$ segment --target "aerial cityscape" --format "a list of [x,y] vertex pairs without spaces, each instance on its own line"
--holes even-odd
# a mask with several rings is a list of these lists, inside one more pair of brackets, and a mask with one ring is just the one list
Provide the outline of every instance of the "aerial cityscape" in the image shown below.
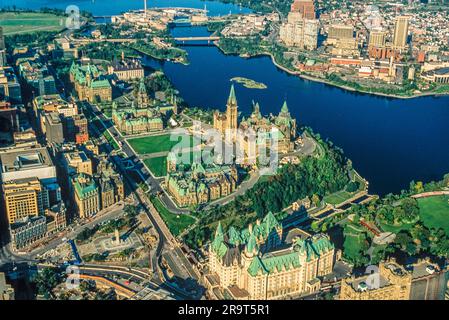
[[[0,8],[0,300],[111,300],[234,301],[259,300],[249,308],[232,308],[226,315],[268,315],[271,300],[287,300],[294,306],[308,300],[449,300],[449,0],[92,0],[2,0]],[[216,310],[184,304],[177,314],[211,316]]]

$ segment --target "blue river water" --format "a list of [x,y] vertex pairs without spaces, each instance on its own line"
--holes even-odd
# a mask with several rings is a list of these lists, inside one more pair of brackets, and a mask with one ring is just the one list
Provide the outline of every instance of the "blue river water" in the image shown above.
[[[250,112],[252,99],[259,102],[263,113],[278,113],[284,100],[288,103],[292,115],[297,118],[298,124],[312,127],[314,131],[329,139],[342,148],[360,174],[370,181],[370,192],[382,195],[391,192],[399,192],[402,188],[407,188],[411,180],[431,181],[440,179],[444,173],[449,172],[449,97],[425,97],[413,99],[394,99],[350,92],[327,85],[306,80],[290,75],[274,66],[269,57],[261,57],[246,59],[236,56],[225,56],[217,47],[186,47],[190,64],[186,66],[169,62],[153,62],[158,67],[162,68],[189,105],[224,109],[232,77],[241,76],[265,83],[269,87],[265,90],[249,89],[237,84],[236,92],[240,110],[245,115]],[[133,0],[114,1],[114,6],[108,0],[65,1],[26,0],[20,1],[0,0],[3,6],[15,4],[19,7],[37,8],[44,6],[61,7],[74,2],[84,10],[90,10],[96,15],[107,15],[141,7],[144,1],[137,0],[135,6]],[[197,0],[148,0],[149,5],[166,6],[185,6],[203,8],[205,2]],[[207,2],[207,6],[213,15],[239,11],[240,7],[214,2]],[[204,27],[183,27],[172,30],[174,35],[204,35],[209,33]]]
[[[79,7],[81,11],[90,11],[94,16],[116,15],[131,10],[143,9],[144,4],[144,0],[0,0],[0,8],[5,7],[13,7],[14,5],[18,8],[37,9],[45,7],[65,10],[70,5],[75,5]],[[147,7],[186,7],[203,9],[205,5],[210,15],[217,16],[232,13],[247,13],[251,10],[235,5],[222,3],[214,1],[188,0],[147,0]]]

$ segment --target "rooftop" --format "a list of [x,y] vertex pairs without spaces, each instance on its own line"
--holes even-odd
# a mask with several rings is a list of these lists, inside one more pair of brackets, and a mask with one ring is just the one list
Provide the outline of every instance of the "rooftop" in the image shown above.
[[1,172],[11,172],[25,170],[33,168],[53,166],[53,164],[50,155],[45,147],[39,147],[39,148],[16,150],[7,150],[6,152],[0,153]]

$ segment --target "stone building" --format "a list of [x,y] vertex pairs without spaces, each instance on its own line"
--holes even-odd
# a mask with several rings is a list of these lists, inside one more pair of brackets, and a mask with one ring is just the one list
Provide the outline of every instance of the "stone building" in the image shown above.
[[431,263],[429,259],[420,260],[405,267],[396,262],[394,258],[380,263],[377,271],[357,278],[354,276],[350,278],[342,279],[340,293],[338,298],[341,300],[435,300],[444,299],[444,295],[447,289],[448,275],[447,268],[441,269],[437,264]]
[[82,218],[88,218],[94,215],[101,210],[101,206],[99,189],[93,178],[83,173],[81,173],[73,178],[72,181],[74,193],[74,197],[75,203],[77,207],[79,216]]
[[5,210],[9,223],[12,224],[19,220],[29,217],[35,217],[44,214],[45,210],[49,205],[48,192],[42,185],[38,178],[34,177],[35,178],[27,178],[17,179],[6,182],[3,183],[3,197],[5,208]]
[[46,236],[47,232],[47,225],[45,216],[38,216],[34,217],[27,217],[23,219],[17,221],[10,225],[11,244],[14,249],[20,249],[28,246],[42,239]]
[[[15,296],[15,292],[11,285],[7,284],[6,281],[5,277],[5,273],[1,272],[0,273],[0,300],[14,300]],[[0,49],[1,47],[1,28],[0,26]]]
[[136,98],[137,106],[133,101],[130,107],[122,108],[118,109],[115,101],[112,106],[112,119],[114,123],[121,132],[125,134],[136,134],[163,130],[164,126],[163,115],[159,109],[150,105],[150,100],[142,77],[137,93],[137,100]]
[[253,161],[258,157],[261,150],[274,151],[283,154],[293,151],[294,147],[294,141],[297,137],[297,129],[296,120],[292,118],[286,102],[285,101],[278,116],[263,117],[261,113],[259,103],[253,104],[253,111],[249,117],[243,118],[239,124],[237,121],[238,107],[234,89],[232,86],[225,113],[214,112],[214,129],[218,131],[222,136],[226,138],[226,132],[232,135],[233,141],[237,143],[243,153],[244,158],[242,162]]
[[221,113],[216,111],[213,116],[213,121],[214,129],[218,130],[227,140],[235,142],[237,137],[238,121],[238,108],[237,101],[235,93],[234,85],[232,85],[226,106],[226,113]]
[[[180,207],[194,206],[200,204],[206,203],[228,195],[234,191],[238,182],[238,176],[236,166],[222,166],[215,164],[204,165],[194,163],[190,170],[183,171],[183,165],[177,166],[172,164],[173,162],[169,159],[173,156],[169,154],[168,165],[168,173],[165,180],[167,190],[171,195]],[[171,169],[176,168],[175,171]]]
[[[108,188],[112,188],[113,192],[113,202],[107,201],[112,204],[122,200],[125,198],[125,189],[123,179],[121,175],[117,171],[113,164],[105,157],[99,159],[100,160],[97,166],[97,172],[95,176],[100,183],[100,187],[102,191],[103,189],[101,186],[102,183],[107,183]],[[104,201],[101,202],[103,203],[102,208],[108,207],[104,205]]]
[[90,102],[105,101],[112,101],[112,87],[108,80],[99,70],[95,65],[87,64],[89,65],[80,65],[73,62],[70,71],[70,80],[80,100],[86,100]]
[[255,224],[240,232],[231,226],[226,234],[219,222],[213,241],[209,247],[209,273],[205,275],[204,280],[211,296],[216,299],[220,297],[243,300],[248,299],[252,300],[281,299],[290,296],[296,296],[317,291],[320,287],[321,282],[320,277],[332,272],[334,261],[334,246],[327,235],[319,234],[312,236],[302,230],[294,229],[286,234],[281,225],[270,211],[262,221],[258,220]]
[[114,60],[112,64],[108,68],[108,72],[110,75],[114,75],[120,80],[126,81],[134,79],[140,79],[144,78],[144,70],[140,61],[135,59],[129,60],[125,60],[122,52],[122,58],[120,61]]

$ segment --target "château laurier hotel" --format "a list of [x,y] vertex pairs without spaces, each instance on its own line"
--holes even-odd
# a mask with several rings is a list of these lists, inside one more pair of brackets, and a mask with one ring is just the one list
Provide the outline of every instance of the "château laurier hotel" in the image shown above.
[[232,225],[226,234],[219,222],[213,241],[209,248],[209,274],[205,274],[205,283],[211,297],[216,299],[227,298],[244,300],[265,299],[281,299],[289,296],[294,297],[317,291],[320,287],[321,283],[320,277],[332,272],[335,258],[335,247],[326,234],[317,234],[313,236],[299,229],[293,229],[285,234],[281,225],[270,211],[262,221],[258,220],[255,225],[251,225],[239,233]]

